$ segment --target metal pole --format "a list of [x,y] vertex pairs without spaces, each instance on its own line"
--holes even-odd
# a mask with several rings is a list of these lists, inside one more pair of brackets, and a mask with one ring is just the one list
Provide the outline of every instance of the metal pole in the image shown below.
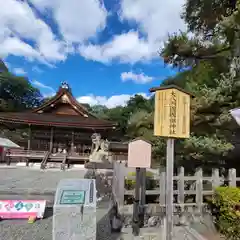
[[132,232],[134,236],[138,236],[140,231],[139,220],[139,204],[140,186],[140,168],[136,168],[136,180],[135,191],[135,195],[133,211],[133,215],[132,228]]
[[174,139],[168,139],[167,142],[167,164],[166,162],[167,168],[167,174],[166,179],[167,177],[166,186],[166,240],[172,240],[173,238],[173,181],[174,161]]

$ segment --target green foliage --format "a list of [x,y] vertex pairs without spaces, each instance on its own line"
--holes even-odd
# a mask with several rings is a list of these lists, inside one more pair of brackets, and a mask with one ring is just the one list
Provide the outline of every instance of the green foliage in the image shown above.
[[153,140],[153,120],[154,116],[153,112],[150,112],[150,113],[145,110],[139,110],[130,116],[128,123],[127,133],[129,137],[134,138],[138,137],[142,137],[147,140]]
[[0,72],[8,72],[8,69],[4,62],[0,59]]
[[9,72],[0,72],[0,111],[20,111],[26,109],[31,109],[31,108],[39,106],[42,100],[42,97],[39,90],[33,87],[29,81],[25,78],[16,76]]
[[240,15],[239,0],[232,1],[228,0],[187,0],[183,10],[182,16],[188,27],[188,31],[172,34],[161,51],[161,56],[167,64],[171,64],[176,67],[189,69],[163,82],[164,85],[175,84],[193,93],[196,98],[192,101],[191,108],[191,138],[183,141],[177,141],[176,146],[176,155],[177,163],[187,167],[192,164],[193,169],[195,164],[206,167],[211,163],[211,167],[219,167],[220,163],[227,159],[227,165],[231,167],[232,155],[230,154],[238,142],[236,138],[239,132],[239,128],[229,113],[229,110],[240,106],[240,97],[239,93],[240,79],[239,55],[240,49]]
[[143,111],[148,113],[152,113],[153,112],[154,104],[154,100],[153,98],[149,100],[140,95],[136,95],[132,97],[131,97],[127,103],[126,102],[126,106],[118,106],[114,108],[109,109],[104,106],[99,105],[95,106],[92,106],[90,111],[100,118],[112,121],[118,123],[118,129],[122,135],[128,135],[132,137],[132,133],[128,134],[128,124],[130,119],[133,115],[139,111]]
[[[134,189],[136,182],[136,180],[132,178],[135,177],[136,177],[136,172],[129,172],[127,177],[125,177],[125,185],[126,189],[130,190]],[[147,171],[146,174],[146,188],[147,190],[151,190],[156,188],[156,181],[154,179],[154,174],[151,172]]]
[[240,226],[239,228],[240,222],[240,190],[239,188],[229,187],[220,187],[216,189],[215,194],[212,200],[212,203],[215,207],[218,212],[218,214],[216,219],[216,223],[221,233],[225,236],[230,240],[236,240],[240,239]]
[[212,36],[218,29],[218,25],[220,20],[222,16],[227,17],[231,15],[235,9],[237,0],[187,0],[185,6],[183,17],[186,23],[188,23],[189,30],[193,32],[204,33],[205,36],[212,37]]

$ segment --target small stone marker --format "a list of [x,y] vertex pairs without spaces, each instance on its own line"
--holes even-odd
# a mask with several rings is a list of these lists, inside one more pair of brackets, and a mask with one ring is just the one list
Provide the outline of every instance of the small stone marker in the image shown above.
[[53,240],[67,240],[65,239],[77,240],[81,239],[96,240],[96,230],[97,226],[96,213],[96,204],[97,200],[96,195],[96,185],[94,179],[64,179],[59,182],[56,192],[55,197],[53,213]]

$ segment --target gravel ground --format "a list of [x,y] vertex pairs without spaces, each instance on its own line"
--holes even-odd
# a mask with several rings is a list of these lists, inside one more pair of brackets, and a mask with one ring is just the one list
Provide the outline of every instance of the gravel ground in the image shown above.
[[[1,222],[0,223],[0,239],[3,240],[52,240],[52,209],[48,209],[46,213],[46,217],[45,218],[41,220],[37,220],[35,223],[31,224],[27,223],[27,220],[5,220]],[[110,239],[109,234],[109,232],[106,234],[107,231],[103,232],[101,230],[103,226],[107,226],[108,225],[107,220],[109,220],[103,217],[106,214],[108,205],[104,204],[106,205],[102,208],[98,209],[98,213],[101,217],[101,221],[98,228],[98,237],[97,239],[101,240],[105,240]]]
[[[87,171],[81,170],[71,170],[63,172],[58,170],[49,170],[41,171],[38,169],[31,169],[11,167],[0,167],[0,199],[46,199],[52,206],[52,203],[57,184],[61,179],[68,178],[83,178]],[[32,224],[28,224],[26,220],[4,220],[0,222],[0,240],[52,240],[52,208],[47,207],[45,217],[43,220],[39,220]],[[159,229],[142,229],[141,235],[143,238],[138,237],[132,238],[131,229],[123,229],[123,232],[120,237],[117,233],[110,236],[106,236],[102,237],[98,232],[98,239],[105,240],[109,239],[114,240],[131,240],[144,239],[148,240],[161,239],[161,230]],[[176,227],[174,230],[174,240],[193,240],[190,236],[185,233],[184,229],[180,227]],[[105,202],[101,207],[104,213],[109,206],[109,203]]]
[[3,240],[52,240],[52,217],[47,218],[42,220],[39,220],[32,224],[28,224],[26,220],[5,220],[1,222],[0,223],[0,239]]
[[[54,198],[54,194],[58,183],[61,179],[68,178],[83,178],[87,171],[81,170],[71,170],[63,172],[63,171],[53,169],[49,170],[41,171],[38,169],[26,169],[22,168],[10,167],[2,167],[0,170],[0,199],[46,199],[51,207]],[[46,213],[46,218],[42,220],[39,220],[32,224],[28,224],[26,220],[4,220],[0,222],[0,240],[48,240],[52,239],[52,208],[47,208]]]
[[[37,221],[33,224],[29,224],[24,221],[5,221],[0,224],[0,239],[3,240],[52,240],[52,217]],[[132,236],[132,228],[122,229],[122,234],[113,234],[110,236],[103,238],[98,238],[96,239],[107,240],[109,239],[114,240],[138,240],[142,239],[149,240],[149,239],[154,240],[166,240],[162,236],[161,230],[158,228],[145,229],[141,229],[140,236],[136,237]],[[193,238],[189,235],[180,227],[175,227],[174,232],[174,240],[198,240]],[[213,238],[209,238],[210,240]]]
[[10,190],[12,191],[20,189],[27,189],[36,191],[37,190],[43,191],[44,190],[55,191],[58,183],[61,179],[68,178],[84,178],[86,171],[82,170],[75,170],[63,171],[52,169],[54,170],[41,170],[37,169],[15,168],[0,168],[0,191],[6,190]]

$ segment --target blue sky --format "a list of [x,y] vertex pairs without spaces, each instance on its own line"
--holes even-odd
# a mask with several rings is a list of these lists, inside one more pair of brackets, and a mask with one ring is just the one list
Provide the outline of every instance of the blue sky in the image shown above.
[[39,88],[44,96],[50,96],[54,94],[62,81],[67,81],[71,86],[74,96],[81,102],[92,104],[101,104],[111,107],[124,104],[133,94],[141,94],[145,97],[149,97],[149,88],[160,84],[162,80],[177,73],[169,66],[164,66],[162,59],[157,55],[157,51],[163,46],[163,42],[167,39],[167,35],[186,28],[180,17],[184,0],[170,0],[166,1],[160,0],[91,0],[7,0],[1,5],[0,14],[0,55],[6,62],[10,70],[19,75],[26,75],[35,86]]

